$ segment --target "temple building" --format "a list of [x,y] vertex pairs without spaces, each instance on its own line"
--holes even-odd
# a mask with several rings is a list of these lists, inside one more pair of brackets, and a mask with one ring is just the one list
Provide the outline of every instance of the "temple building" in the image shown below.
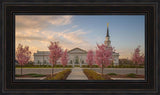
[[[68,51],[69,58],[67,66],[68,65],[72,65],[72,67],[75,67],[76,65],[81,67],[83,65],[87,65],[86,60],[87,55],[87,51],[79,48],[75,48]],[[49,51],[37,51],[37,53],[34,53],[34,65],[51,65],[49,62],[49,58],[48,54],[49,56]],[[107,23],[107,33],[105,39],[104,44],[109,47],[111,46],[111,44],[108,25]],[[113,55],[113,65],[116,66],[114,65],[119,65],[119,53],[113,52],[112,57]],[[59,59],[57,62],[57,64],[61,64]]]
[[[104,42],[104,43],[107,47],[111,47],[111,44],[109,32],[109,27],[108,26],[109,24],[107,22],[107,31],[106,38]],[[114,66],[119,65],[119,53],[113,52],[112,54],[113,60],[113,64]]]

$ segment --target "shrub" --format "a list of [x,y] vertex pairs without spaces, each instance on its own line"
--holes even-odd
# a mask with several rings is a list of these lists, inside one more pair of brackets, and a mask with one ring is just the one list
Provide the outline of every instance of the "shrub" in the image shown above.
[[72,67],[72,65],[67,65],[67,67]]
[[[88,65],[82,65],[82,68],[90,68],[90,66]],[[92,68],[98,68],[98,65],[92,65]]]
[[132,73],[128,74],[127,73],[127,77],[135,78],[136,76],[136,74]]
[[108,75],[118,75],[115,73],[108,73]]
[[46,78],[46,80],[65,80],[71,72],[71,69],[67,69],[65,70],[64,70],[58,73],[53,77],[51,77],[51,76]]
[[79,65],[75,65],[75,67],[81,67]]
[[15,77],[20,77],[22,75],[16,74]]
[[83,72],[85,73],[89,80],[105,80],[105,78],[104,78],[99,74],[92,70],[86,69],[84,69]]
[[93,65],[92,68],[98,68],[98,65]]
[[144,68],[143,64],[142,66],[129,65],[125,65],[113,66],[109,65],[111,66],[106,67],[109,68],[138,68],[136,67],[140,68]]
[[106,68],[111,68],[113,66],[110,65]]

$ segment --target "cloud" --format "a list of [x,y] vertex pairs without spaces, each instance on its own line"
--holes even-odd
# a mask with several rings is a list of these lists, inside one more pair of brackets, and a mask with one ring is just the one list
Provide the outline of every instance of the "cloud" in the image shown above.
[[[29,15],[30,16],[26,15],[19,15],[17,16],[16,17],[16,22],[18,25],[19,26],[31,26],[34,28],[34,27],[38,27],[43,25],[46,24],[61,25],[66,25],[71,23],[72,21],[72,16],[68,15],[64,16],[55,15],[49,16],[45,15],[43,16]],[[33,26],[31,25],[35,25]]]
[[64,49],[68,49],[68,50],[78,47],[86,50],[92,48],[94,47],[86,40],[85,36],[87,33],[87,32],[81,29],[73,30],[71,29],[78,27],[78,25],[74,25],[69,28],[63,30],[47,30],[49,29],[47,28],[52,26],[50,25],[63,27],[65,25],[71,24],[72,22],[72,16],[16,16],[16,44],[20,43],[24,45],[28,45],[33,53],[37,51],[38,50],[48,50],[47,46],[48,47],[50,43],[50,41],[58,41],[60,42],[60,46]]
[[73,25],[72,28],[77,28],[79,26],[77,25]]
[[61,36],[67,40],[72,42],[73,43],[78,43],[78,44],[86,42],[83,40],[83,39],[82,35],[87,33],[85,32],[84,32],[81,30],[75,30],[77,31],[69,32],[70,33],[59,32],[58,35]]
[[26,15],[17,15],[16,18],[16,36],[26,35],[29,36],[38,36],[41,34],[38,32],[44,31],[45,28],[46,30],[49,25],[53,25],[60,26],[70,24],[72,21],[72,16],[68,15],[64,16],[57,16],[59,15],[50,16],[44,15],[44,16],[28,15],[30,16]]
[[56,16],[52,16],[54,17],[49,18],[48,22],[54,25],[66,25],[71,23],[71,20],[72,16],[60,16],[62,17]]
[[37,40],[40,41],[45,39],[41,37],[37,37],[25,36],[16,36],[16,39],[21,40]]

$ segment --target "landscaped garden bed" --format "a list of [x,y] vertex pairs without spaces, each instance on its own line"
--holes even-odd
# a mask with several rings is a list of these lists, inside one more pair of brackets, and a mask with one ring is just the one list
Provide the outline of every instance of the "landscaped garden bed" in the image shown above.
[[106,79],[110,80],[110,78],[108,77],[103,77],[99,74],[93,70],[85,69],[83,69],[84,74],[88,77],[88,80],[108,80]]
[[105,74],[102,76],[101,74],[96,72],[96,71],[88,69],[83,69],[83,71],[90,81],[91,80],[112,80],[112,78],[144,78],[144,75],[137,75],[133,73],[121,75],[122,74],[111,73]]
[[53,76],[50,75],[45,78],[45,80],[66,80],[66,79],[71,72],[71,69],[68,69],[64,70],[58,73],[51,75]]

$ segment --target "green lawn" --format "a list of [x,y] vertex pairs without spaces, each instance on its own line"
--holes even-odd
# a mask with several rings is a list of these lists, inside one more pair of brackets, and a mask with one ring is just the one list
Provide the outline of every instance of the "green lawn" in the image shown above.
[[[34,77],[43,77],[47,75],[33,73],[29,73],[31,74],[27,74],[21,75],[23,76],[27,76]],[[15,77],[21,77],[21,76],[20,74],[16,74]]]

